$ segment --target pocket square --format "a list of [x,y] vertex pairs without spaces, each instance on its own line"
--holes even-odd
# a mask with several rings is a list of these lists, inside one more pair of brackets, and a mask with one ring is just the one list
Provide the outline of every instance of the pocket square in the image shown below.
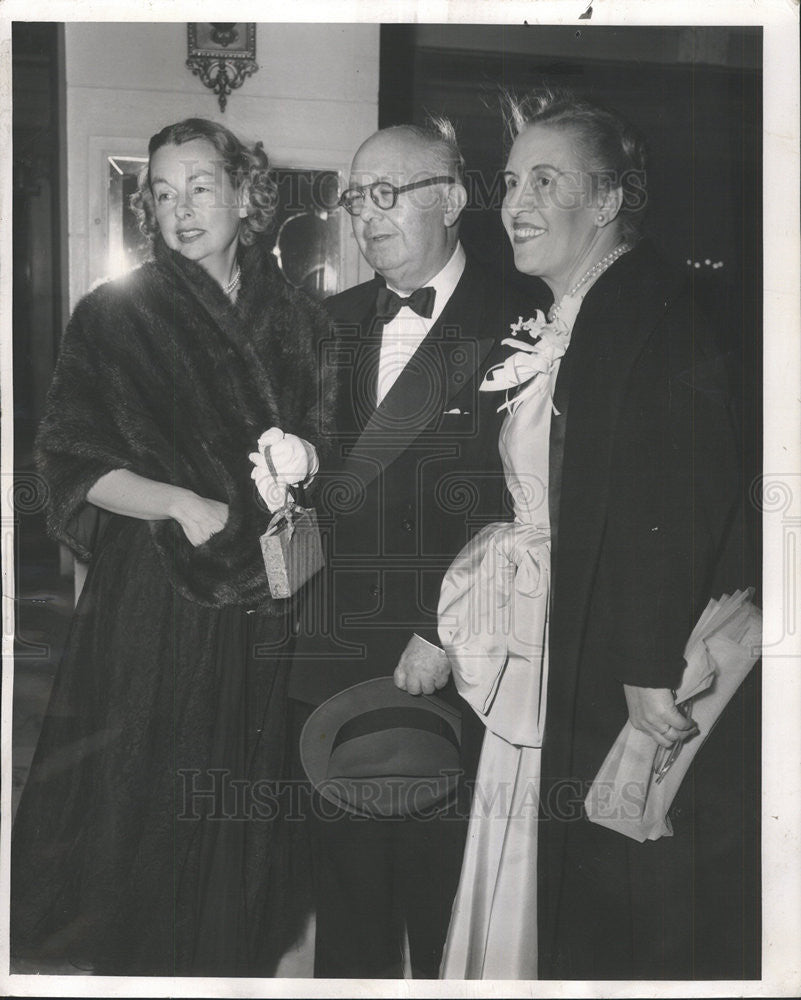
[[444,415],[469,415],[470,411],[466,410],[462,410],[458,408],[453,408],[444,412],[443,416]]

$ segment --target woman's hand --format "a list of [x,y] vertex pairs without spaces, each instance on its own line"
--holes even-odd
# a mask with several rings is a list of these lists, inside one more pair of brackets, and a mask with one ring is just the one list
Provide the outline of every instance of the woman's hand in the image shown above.
[[698,728],[691,718],[686,718],[676,707],[675,700],[670,689],[640,687],[623,684],[630,720],[634,728],[647,733],[661,746],[670,748],[675,742],[685,740],[698,732]]
[[[285,434],[278,428],[274,427],[262,434],[258,442],[258,450],[249,455],[249,459],[254,465],[251,475],[262,498],[270,510],[277,510],[286,504],[287,487],[307,482],[316,474],[318,466],[317,453],[312,445],[292,434]],[[276,472],[275,478],[268,468],[264,453],[267,447],[270,451],[270,457]]]
[[200,545],[224,527],[228,516],[228,506],[224,503],[201,497],[189,489],[143,477],[127,469],[116,469],[105,474],[88,490],[87,499],[97,506],[114,513],[145,520],[163,520],[172,518],[180,524],[187,538],[194,547]]
[[190,544],[196,547],[204,543],[225,526],[229,509],[227,504],[214,500],[201,497],[189,491],[184,491],[175,504],[172,515],[182,528]]

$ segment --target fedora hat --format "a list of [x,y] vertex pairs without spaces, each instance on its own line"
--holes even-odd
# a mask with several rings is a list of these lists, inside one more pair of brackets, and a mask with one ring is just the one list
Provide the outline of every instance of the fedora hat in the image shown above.
[[396,687],[392,677],[382,677],[359,683],[338,693],[318,707],[307,720],[300,737],[300,756],[307,778],[323,798],[339,808],[362,816],[397,817],[431,814],[447,806],[455,792],[460,774],[461,719],[459,712],[440,699],[432,696],[413,696]]

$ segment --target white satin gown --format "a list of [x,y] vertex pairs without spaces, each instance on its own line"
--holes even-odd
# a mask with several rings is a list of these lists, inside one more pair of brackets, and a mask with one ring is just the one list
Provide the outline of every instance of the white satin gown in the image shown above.
[[[456,686],[487,727],[480,760],[463,865],[439,975],[448,979],[537,979],[537,847],[541,751],[547,687],[550,574],[550,529],[548,511],[548,457],[553,388],[561,358],[552,356],[521,393],[521,401],[508,413],[498,443],[507,485],[514,502],[515,521],[492,524],[482,529],[457,557],[443,581],[439,608],[440,638],[450,657]],[[567,329],[562,351],[570,338]]]

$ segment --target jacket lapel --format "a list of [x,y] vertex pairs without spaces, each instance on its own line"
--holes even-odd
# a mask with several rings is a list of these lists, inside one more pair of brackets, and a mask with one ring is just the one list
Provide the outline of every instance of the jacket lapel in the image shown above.
[[[483,286],[478,269],[468,261],[460,280],[445,308],[380,405],[375,407],[344,465],[359,466],[362,480],[366,485],[395,460],[427,429],[435,430],[443,412],[475,375],[495,342],[495,337],[478,336],[483,302]],[[381,335],[375,337],[376,365]],[[369,463],[369,473],[365,476],[365,462]]]

